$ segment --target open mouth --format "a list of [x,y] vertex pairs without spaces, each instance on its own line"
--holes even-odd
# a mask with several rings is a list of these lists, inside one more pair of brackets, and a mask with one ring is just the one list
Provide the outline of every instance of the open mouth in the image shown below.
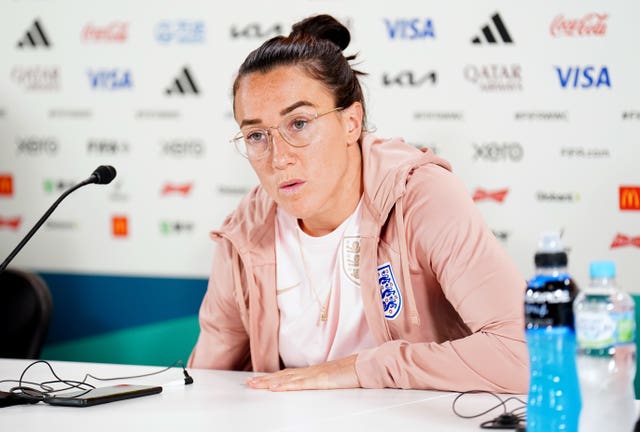
[[286,194],[291,194],[295,193],[301,189],[307,183],[299,179],[288,180],[283,182],[279,184],[279,190]]

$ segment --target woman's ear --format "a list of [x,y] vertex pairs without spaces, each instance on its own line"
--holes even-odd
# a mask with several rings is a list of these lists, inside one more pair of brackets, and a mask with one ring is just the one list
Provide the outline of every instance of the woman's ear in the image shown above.
[[358,142],[361,136],[362,131],[363,113],[362,103],[358,102],[355,102],[351,105],[343,110],[343,116],[345,123],[346,131],[348,139],[347,141],[350,145]]

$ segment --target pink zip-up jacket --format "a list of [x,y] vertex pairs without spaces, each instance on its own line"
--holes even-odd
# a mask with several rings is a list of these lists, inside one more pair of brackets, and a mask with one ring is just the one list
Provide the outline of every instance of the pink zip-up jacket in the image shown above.
[[[484,390],[506,393],[527,393],[529,372],[524,330],[524,294],[526,282],[485,223],[464,185],[451,173],[449,164],[429,151],[417,150],[400,139],[383,140],[366,133],[362,141],[364,195],[362,209],[359,274],[366,319],[378,346],[359,353],[356,360],[356,373],[363,388],[385,388],[437,389],[451,391]],[[200,309],[200,334],[189,360],[189,367],[272,372],[281,369],[278,346],[279,314],[276,293],[275,222],[276,204],[259,185],[240,202],[239,206],[225,221],[221,229],[211,234],[217,245],[208,287]],[[400,292],[389,298],[387,287]],[[392,269],[385,273],[380,268]]]

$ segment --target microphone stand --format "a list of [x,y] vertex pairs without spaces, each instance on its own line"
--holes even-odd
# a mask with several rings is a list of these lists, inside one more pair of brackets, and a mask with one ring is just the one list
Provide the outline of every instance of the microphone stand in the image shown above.
[[63,199],[71,193],[81,187],[95,182],[94,176],[87,179],[75,185],[63,193],[45,213],[37,222],[34,226],[9,255],[0,265],[0,272],[4,270],[17,254],[25,245],[46,220],[56,208]]

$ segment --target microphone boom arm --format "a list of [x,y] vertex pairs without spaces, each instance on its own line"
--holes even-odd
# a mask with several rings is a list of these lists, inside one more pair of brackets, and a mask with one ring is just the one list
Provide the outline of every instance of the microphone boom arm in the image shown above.
[[116,175],[116,171],[113,167],[104,165],[97,168],[89,178],[73,186],[61,194],[60,196],[38,221],[34,226],[20,242],[4,261],[0,265],[0,272],[5,270],[8,265],[42,225],[57,207],[63,199],[67,197],[71,193],[79,188],[91,183],[106,184],[110,183]]

